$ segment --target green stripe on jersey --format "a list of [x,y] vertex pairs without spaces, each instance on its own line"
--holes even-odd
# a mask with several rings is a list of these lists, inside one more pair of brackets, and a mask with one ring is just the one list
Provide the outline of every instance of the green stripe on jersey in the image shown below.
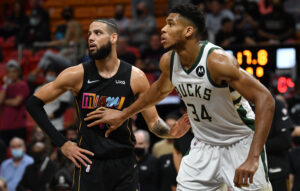
[[171,56],[170,67],[170,79],[172,83],[172,79],[173,69],[174,61],[175,51],[173,51]]
[[266,160],[266,156],[265,149],[264,147],[261,153],[261,157],[264,168],[266,181],[269,182],[268,171]]
[[254,131],[255,127],[254,129],[254,119],[247,118],[247,112],[245,108],[241,105],[240,105],[237,110],[238,113],[242,121],[250,128]]

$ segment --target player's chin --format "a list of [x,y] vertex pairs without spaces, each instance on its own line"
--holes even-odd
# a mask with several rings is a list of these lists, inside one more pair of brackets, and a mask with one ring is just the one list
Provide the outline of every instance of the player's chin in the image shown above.
[[173,45],[169,45],[171,44],[167,45],[169,44],[163,44],[163,47],[166,52],[173,49]]

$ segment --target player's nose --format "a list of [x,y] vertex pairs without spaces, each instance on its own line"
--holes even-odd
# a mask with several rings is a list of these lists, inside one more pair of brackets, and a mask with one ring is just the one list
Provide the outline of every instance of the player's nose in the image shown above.
[[162,35],[164,33],[166,33],[166,26],[168,25],[165,25],[161,30]]

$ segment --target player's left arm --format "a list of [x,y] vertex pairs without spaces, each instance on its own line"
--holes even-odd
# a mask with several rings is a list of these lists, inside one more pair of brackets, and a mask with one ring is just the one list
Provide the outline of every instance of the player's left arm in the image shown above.
[[251,184],[253,181],[253,176],[256,171],[258,167],[259,159],[261,153],[268,136],[271,125],[274,112],[275,104],[274,100],[271,94],[264,86],[248,73],[244,70],[240,68],[235,58],[222,50],[214,50],[208,59],[208,68],[212,77],[215,82],[220,84],[222,81],[226,81],[232,88],[236,90],[245,98],[250,102],[255,104],[255,131],[252,143],[246,161],[238,168],[236,170],[234,182],[237,187],[248,186],[248,177]]

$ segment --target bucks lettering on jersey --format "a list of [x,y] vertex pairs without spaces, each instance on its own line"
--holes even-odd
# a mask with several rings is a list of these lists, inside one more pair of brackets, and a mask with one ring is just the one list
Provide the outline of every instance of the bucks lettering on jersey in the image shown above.
[[178,94],[185,103],[191,124],[195,137],[210,144],[218,145],[231,144],[251,134],[254,129],[254,122],[255,116],[247,100],[246,100],[236,91],[228,86],[228,84],[224,83],[220,85],[216,84],[211,80],[207,66],[207,58],[214,49],[221,48],[205,41],[201,45],[200,52],[195,62],[191,68],[187,71],[181,64],[178,54],[174,51],[171,58],[171,80]]

